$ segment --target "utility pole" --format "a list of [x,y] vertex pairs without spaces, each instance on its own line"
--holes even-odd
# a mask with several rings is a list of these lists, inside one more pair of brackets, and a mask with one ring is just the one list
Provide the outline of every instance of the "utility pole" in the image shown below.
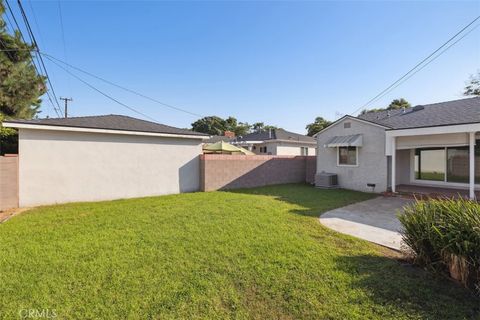
[[73,99],[72,98],[68,98],[60,97],[60,100],[64,100],[65,107],[64,108],[64,117],[67,118],[68,116],[67,111],[68,113],[68,103],[69,101],[73,101]]

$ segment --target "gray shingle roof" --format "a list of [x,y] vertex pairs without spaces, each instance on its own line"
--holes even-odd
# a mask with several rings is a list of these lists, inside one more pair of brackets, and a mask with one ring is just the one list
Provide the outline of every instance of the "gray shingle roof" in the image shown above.
[[153,133],[159,133],[185,135],[202,136],[209,136],[205,134],[169,126],[153,122],[122,115],[102,115],[100,116],[88,116],[82,117],[60,118],[35,119],[29,120],[13,120],[3,121],[6,123],[33,124],[38,125],[59,126],[81,128],[100,129],[131,131]]
[[291,132],[287,131],[283,129],[273,129],[270,131],[265,131],[254,133],[249,134],[242,136],[236,137],[236,141],[257,141],[278,140],[285,140],[297,142],[315,143],[316,140],[312,137]]
[[208,143],[215,143],[220,141],[229,142],[233,139],[225,136],[216,135],[212,135],[214,136],[209,136],[211,137],[203,142]]
[[358,116],[358,118],[386,126],[393,129],[401,129],[425,127],[451,125],[473,123],[480,123],[480,97],[470,98],[418,106],[403,110],[397,110],[373,112]]

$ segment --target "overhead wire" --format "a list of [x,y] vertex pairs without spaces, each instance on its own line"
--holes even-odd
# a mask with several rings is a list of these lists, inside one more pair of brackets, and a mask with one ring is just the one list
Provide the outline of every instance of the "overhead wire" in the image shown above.
[[126,108],[146,118],[155,122],[159,121],[150,116],[140,111],[135,108],[124,103],[115,98],[99,89],[93,85],[72,72],[64,66],[58,63],[52,59],[47,56],[46,55],[46,59],[47,59],[72,76],[93,90],[99,93],[105,97]]
[[[13,20],[15,24],[16,25],[14,27],[8,15],[6,15],[10,23],[12,29],[15,30],[15,27],[18,31],[23,42],[26,43],[26,41],[22,31],[13,11],[11,6],[8,0],[4,0],[7,5],[8,11],[12,17]],[[59,110],[60,110],[61,113],[60,107],[57,111],[57,107],[59,107],[58,102],[57,101],[57,106],[56,108],[53,102],[49,92],[48,87],[47,88],[46,93],[48,99],[52,105],[53,108],[58,117],[59,115]],[[39,67],[41,70],[40,66],[37,66],[35,62],[34,55],[30,54],[31,60],[34,67],[37,73],[38,74],[44,76],[42,72],[40,72]],[[28,49],[28,51],[36,51],[34,50]],[[39,57],[35,57],[37,58],[37,63],[39,63],[38,61]],[[17,49],[17,51],[23,50],[21,49]],[[49,81],[48,75],[47,77],[47,81]],[[38,48],[37,46],[37,50],[38,52]]]
[[[359,111],[366,108],[372,103],[379,100],[381,98],[388,92],[390,92],[389,90],[395,86],[401,81],[407,77],[419,67],[426,62],[438,52],[440,51],[467,29],[477,21],[480,19],[480,16],[477,17],[471,21],[459,31],[426,57],[419,62],[412,68],[375,96],[360,107],[355,110],[350,114],[354,114]],[[440,56],[442,54],[447,50],[440,52]],[[460,40],[464,38],[463,36]],[[454,43],[455,45],[458,41]]]
[[168,104],[146,95],[113,82],[87,71],[68,63],[57,58],[53,56],[43,52],[39,53],[46,57],[48,57],[60,63],[73,69],[83,73],[89,76],[97,79],[103,82],[131,93],[151,101],[166,107],[198,117],[203,117],[203,115],[189,111],[185,109]]
[[[20,0],[17,0],[18,5],[28,32],[30,38],[36,50],[35,51],[45,74],[50,90],[51,91],[53,96],[56,103],[56,105],[61,116],[63,116],[63,112],[62,109],[59,104],[57,96],[46,67],[42,57],[42,55],[40,55],[40,49],[36,40],[35,35],[34,35],[27,17],[23,7]],[[48,89],[47,87],[47,91],[48,93]]]

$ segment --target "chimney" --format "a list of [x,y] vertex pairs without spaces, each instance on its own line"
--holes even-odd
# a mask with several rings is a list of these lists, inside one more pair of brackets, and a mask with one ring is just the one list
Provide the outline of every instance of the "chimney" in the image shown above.
[[273,129],[269,128],[269,139],[273,138],[272,137],[272,130]]
[[230,138],[235,138],[235,133],[231,131],[228,131],[228,130],[224,132],[224,136]]

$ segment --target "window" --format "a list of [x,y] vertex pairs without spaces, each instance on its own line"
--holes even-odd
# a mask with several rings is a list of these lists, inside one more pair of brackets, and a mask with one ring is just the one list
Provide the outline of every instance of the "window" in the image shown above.
[[308,147],[300,147],[301,155],[304,156],[308,156]]
[[349,122],[345,122],[344,125],[345,130],[347,128],[351,128],[351,123]]
[[[419,180],[438,181],[458,183],[469,183],[469,146],[463,147],[451,147],[439,148],[417,149],[415,151],[415,179]],[[480,163],[480,141],[477,141],[475,148],[475,162]],[[475,167],[475,182],[480,184],[480,168]]]
[[267,152],[267,148],[265,145],[264,147],[260,147],[259,151],[260,149],[260,153],[266,153]]
[[445,181],[445,148],[434,148],[430,149],[416,149],[415,160],[415,178],[419,180],[441,181]]
[[357,165],[357,147],[338,147],[338,165],[355,166]]

